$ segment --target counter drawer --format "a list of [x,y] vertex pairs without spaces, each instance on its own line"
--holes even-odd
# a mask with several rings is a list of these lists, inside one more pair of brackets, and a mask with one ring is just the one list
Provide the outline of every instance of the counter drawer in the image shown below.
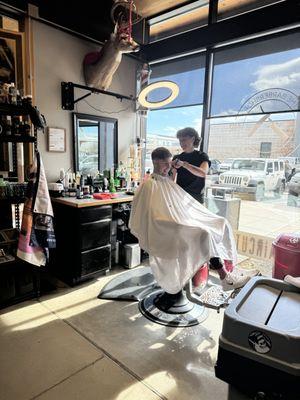
[[86,251],[81,253],[82,267],[81,271],[81,275],[83,276],[100,271],[110,269],[111,265],[111,246],[107,245],[99,248]]
[[112,214],[112,206],[110,205],[102,205],[104,206],[88,207],[79,209],[79,219],[80,223],[85,223],[97,221],[103,219],[111,218]]
[[86,223],[80,225],[80,233],[81,251],[90,250],[88,249],[97,248],[106,245],[110,243],[111,235],[111,219],[104,219],[99,221]]

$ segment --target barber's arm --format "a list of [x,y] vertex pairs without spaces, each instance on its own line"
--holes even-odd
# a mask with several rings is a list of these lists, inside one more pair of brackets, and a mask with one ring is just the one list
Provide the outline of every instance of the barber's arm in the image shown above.
[[172,162],[172,166],[170,174],[171,178],[174,182],[176,182],[177,174],[177,168],[174,166],[177,164],[178,160],[177,158],[173,158]]
[[205,178],[207,174],[209,169],[209,165],[207,161],[202,162],[199,167],[193,165],[189,163],[184,161],[178,160],[175,166],[175,168],[183,167],[193,174],[193,175]]

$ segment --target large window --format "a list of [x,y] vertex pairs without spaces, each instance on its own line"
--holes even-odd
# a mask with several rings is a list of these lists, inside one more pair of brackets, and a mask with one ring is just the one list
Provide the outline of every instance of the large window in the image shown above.
[[300,33],[287,35],[249,44],[240,44],[231,48],[217,51],[214,58],[211,116],[231,115],[275,112],[282,111],[299,110],[300,80],[299,68],[300,64]]
[[[189,126],[193,127],[201,133],[204,77],[204,54],[197,54],[192,56],[177,59],[163,63],[155,64],[151,66],[152,71],[150,78],[151,82],[163,80],[169,80],[177,83],[179,87],[179,95],[172,103],[158,110],[149,111],[147,122],[147,134],[146,157],[145,168],[152,170],[151,153],[154,148],[162,146],[168,148],[173,155],[178,154],[181,150],[175,133],[180,129]],[[167,96],[163,89],[159,89],[152,92],[148,97],[150,101],[155,102]]]
[[181,33],[182,33],[195,28],[206,25],[208,21],[208,0],[198,0],[191,3],[183,5],[182,7],[176,9],[165,13],[156,17],[149,19],[150,31],[150,38],[151,42]]
[[146,170],[152,170],[151,153],[156,147],[167,147],[173,155],[181,153],[181,149],[178,140],[176,137],[176,132],[180,129],[187,126],[191,126],[201,132],[202,110],[202,105],[196,106],[182,107],[171,109],[150,111],[148,114],[147,131],[146,161],[145,166]]
[[[264,7],[280,2],[285,0],[218,0],[218,20],[220,20],[228,18],[244,13],[255,10],[259,8]],[[267,14],[267,9],[266,12]]]
[[[215,49],[212,57],[213,65],[210,93],[211,101],[207,106],[209,119],[202,125],[202,112],[204,77],[204,61],[201,56],[196,63],[177,59],[177,65],[171,62],[154,66],[151,80],[171,79],[178,83],[182,95],[167,108],[148,112],[147,133],[147,158],[146,167],[151,167],[150,154],[154,147],[161,146],[167,147],[174,153],[181,151],[175,136],[178,129],[187,126],[192,126],[201,132],[201,126],[206,126],[204,147],[214,164],[206,180],[206,205],[212,212],[220,213],[229,218],[235,232],[239,254],[243,255],[241,267],[260,268],[262,273],[271,274],[272,261],[272,242],[281,232],[295,233],[300,231],[300,186],[299,182],[300,164],[300,33],[284,33],[267,39],[245,42]],[[152,101],[157,101],[162,94],[157,92],[153,94]]]
[[[203,54],[199,54],[188,57],[157,64],[151,65],[151,69],[150,82],[154,82],[164,80],[172,81],[178,84],[179,88],[179,95],[173,102],[162,108],[170,108],[186,106],[198,105],[203,103],[204,68],[205,59]],[[165,89],[157,89],[149,94],[148,99],[152,102],[156,102],[165,97]]]

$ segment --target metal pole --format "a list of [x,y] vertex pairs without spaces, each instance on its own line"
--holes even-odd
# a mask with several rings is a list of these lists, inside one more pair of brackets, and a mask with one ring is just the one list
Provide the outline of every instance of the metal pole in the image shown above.
[[[205,73],[204,82],[203,105],[202,119],[201,134],[202,140],[200,148],[203,152],[203,150],[208,151],[209,127],[209,120],[211,104],[211,95],[212,81],[213,59],[213,53],[211,48],[207,47],[206,51],[205,60]],[[218,0],[210,0],[209,5],[208,26],[217,22]]]

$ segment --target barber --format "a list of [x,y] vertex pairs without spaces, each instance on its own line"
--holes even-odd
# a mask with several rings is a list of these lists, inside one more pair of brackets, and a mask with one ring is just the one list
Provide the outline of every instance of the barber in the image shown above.
[[[201,142],[198,132],[193,127],[187,127],[178,131],[176,135],[179,140],[180,146],[183,150],[181,154],[173,156],[172,165],[172,177],[174,181],[201,204],[204,204],[205,179],[210,167],[211,163],[207,154],[204,152],[197,150]],[[214,257],[209,260],[210,268],[218,271],[222,280],[227,276],[227,273],[220,258]],[[201,267],[198,273],[201,273]]]
[[204,203],[204,199],[205,179],[211,164],[208,155],[204,152],[197,150],[201,142],[198,132],[194,128],[188,127],[178,131],[176,135],[178,139],[183,152],[173,157],[172,167],[173,165],[172,176],[176,183],[180,186],[193,197],[202,204]]

